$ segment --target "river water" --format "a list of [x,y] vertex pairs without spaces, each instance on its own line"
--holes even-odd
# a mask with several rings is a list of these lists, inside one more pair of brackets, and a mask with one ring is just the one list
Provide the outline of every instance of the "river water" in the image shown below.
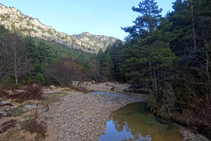
[[139,103],[135,103],[127,105],[112,113],[109,120],[107,122],[107,126],[105,131],[105,134],[100,137],[98,141],[178,141],[180,140],[180,136],[178,131],[180,127],[179,125],[156,118],[153,114],[148,111],[146,107],[147,103],[148,102],[137,102]]

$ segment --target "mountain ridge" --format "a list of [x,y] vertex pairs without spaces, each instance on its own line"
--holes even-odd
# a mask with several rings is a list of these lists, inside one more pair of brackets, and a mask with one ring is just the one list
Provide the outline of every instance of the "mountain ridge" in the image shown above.
[[85,52],[92,53],[97,53],[99,49],[101,49],[105,50],[109,44],[113,44],[119,39],[102,35],[92,35],[92,34],[88,32],[84,32],[80,34],[69,35],[63,32],[60,32],[50,26],[48,26],[42,23],[37,19],[24,14],[19,10],[13,7],[7,7],[0,3],[0,25],[3,25],[6,29],[11,30],[19,30],[23,35],[41,38],[42,39],[47,40],[51,42],[57,43],[68,46],[70,48],[79,49]]

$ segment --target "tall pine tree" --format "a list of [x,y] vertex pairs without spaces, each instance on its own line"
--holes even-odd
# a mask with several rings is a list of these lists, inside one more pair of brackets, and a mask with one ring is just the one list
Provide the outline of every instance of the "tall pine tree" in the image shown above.
[[174,54],[168,47],[168,42],[165,38],[169,36],[169,34],[166,30],[169,26],[168,21],[163,21],[162,27],[160,26],[162,19],[160,14],[163,9],[158,9],[157,3],[152,0],[145,0],[140,2],[138,8],[132,7],[133,11],[140,13],[140,17],[139,15],[134,22],[134,26],[122,28],[126,32],[128,32],[131,39],[133,43],[131,45],[130,42],[123,51],[123,56],[125,60],[123,64],[122,71],[124,73],[131,83],[136,84],[140,84],[143,82],[148,82],[145,84],[149,84],[149,87],[151,87],[156,98],[157,96],[157,92],[158,88],[157,84],[159,79],[159,71],[164,70],[171,69],[174,61],[177,57]]

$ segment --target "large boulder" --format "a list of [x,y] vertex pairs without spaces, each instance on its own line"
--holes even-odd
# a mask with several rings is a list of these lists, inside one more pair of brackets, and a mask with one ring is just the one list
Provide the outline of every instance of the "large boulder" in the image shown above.
[[94,84],[96,83],[95,80],[92,80],[91,83]]
[[78,87],[79,85],[79,81],[72,81],[72,86],[74,87]]
[[87,82],[85,81],[86,82],[82,82],[78,85],[83,88],[87,86]]
[[91,86],[93,84],[91,82],[87,82],[86,86]]
[[90,82],[84,81],[86,82],[82,82],[78,84],[80,86],[78,87],[84,88],[88,86],[92,86],[93,84]]
[[57,88],[53,85],[50,85],[49,87],[50,89],[54,89]]

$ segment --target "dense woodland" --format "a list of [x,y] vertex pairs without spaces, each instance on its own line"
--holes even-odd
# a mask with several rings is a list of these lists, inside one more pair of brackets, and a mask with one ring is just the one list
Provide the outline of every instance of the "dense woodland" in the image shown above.
[[195,127],[200,132],[211,138],[211,0],[176,0],[173,4],[173,11],[168,13],[165,17],[161,16],[162,9],[159,8],[154,0],[144,0],[136,7],[132,7],[133,11],[138,13],[139,16],[133,21],[134,25],[121,28],[129,34],[124,43],[118,40],[104,51],[100,49],[97,55],[85,53],[79,50],[74,50],[58,44],[51,43],[41,39],[24,36],[22,36],[20,31],[9,31],[0,25],[0,84],[1,88],[15,88],[30,82],[41,82],[46,85],[53,84],[64,86],[70,86],[73,80],[85,81],[92,80],[99,82],[109,81],[124,82],[132,84],[131,89],[138,92],[145,92],[150,94],[148,102],[152,111],[158,116],[176,121],[184,125]]
[[103,53],[99,51],[98,58],[102,71],[102,77],[111,80],[126,82],[131,83],[134,90],[142,92],[147,90],[150,94],[148,101],[151,109],[156,115],[167,119],[171,119],[185,125],[196,127],[200,133],[206,134],[211,139],[211,130],[211,64],[211,0],[176,0],[173,4],[173,11],[168,13],[165,17],[160,16],[162,9],[158,8],[157,3],[152,0],[145,0],[139,3],[138,7],[132,7],[133,12],[138,12],[139,16],[134,21],[132,26],[122,28],[125,32],[129,33],[129,36],[125,38],[125,44],[117,43],[110,47]]

